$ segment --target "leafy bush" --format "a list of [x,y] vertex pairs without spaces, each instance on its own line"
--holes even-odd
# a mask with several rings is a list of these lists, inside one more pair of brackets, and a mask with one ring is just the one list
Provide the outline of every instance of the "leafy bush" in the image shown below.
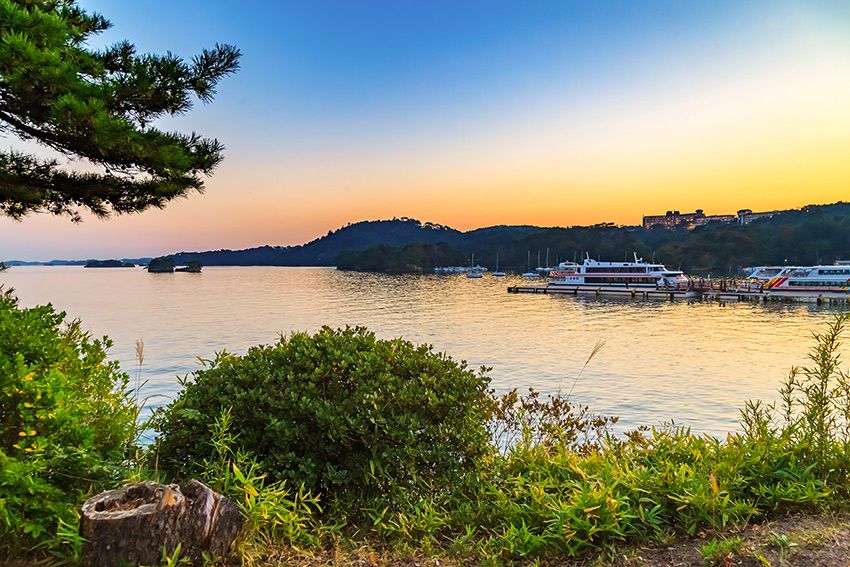
[[108,339],[92,340],[76,321],[63,325],[65,314],[56,312],[50,305],[21,309],[10,293],[0,294],[0,447],[0,555],[14,555],[48,544],[62,524],[75,524],[75,509],[86,492],[118,478],[125,452],[134,439],[136,408],[126,389],[128,377],[118,369],[117,363],[106,361],[106,350],[111,344]]
[[213,459],[203,461],[202,476],[210,482],[211,488],[231,498],[238,503],[245,517],[245,522],[241,534],[241,550],[243,557],[252,554],[252,548],[281,544],[319,544],[321,539],[315,534],[323,532],[321,526],[315,521],[314,514],[321,511],[318,499],[304,489],[290,490],[284,481],[267,482],[267,473],[262,472],[262,466],[249,451],[238,448],[239,434],[232,431],[232,412],[228,408],[212,424],[210,438],[214,451]]
[[850,478],[850,375],[841,368],[840,344],[841,337],[850,318],[847,314],[839,314],[824,332],[813,334],[816,343],[809,355],[812,366],[793,368],[780,390],[780,405],[748,402],[742,413],[745,430],[748,437],[760,441],[780,439],[797,448],[800,461],[809,464],[818,477],[830,482],[846,496],[850,493],[848,482]]
[[539,392],[530,387],[528,395],[522,396],[514,389],[494,399],[494,407],[491,429],[493,443],[504,456],[512,452],[543,447],[556,451],[570,450],[582,453],[595,451],[610,434],[610,427],[619,422],[617,417],[593,415],[588,406],[572,404],[567,396],[559,394],[541,398]]
[[[251,349],[245,357],[222,354],[187,383],[183,393],[161,417],[161,461],[175,470],[200,473],[211,484],[241,500],[255,542],[262,546],[335,545],[341,535],[355,546],[372,545],[402,553],[449,554],[485,562],[572,557],[630,542],[665,542],[679,535],[724,529],[791,510],[817,510],[848,505],[850,381],[840,367],[838,344],[846,317],[841,316],[823,333],[817,334],[811,367],[795,370],[782,389],[780,406],[750,403],[743,413],[742,432],[721,439],[693,434],[688,428],[641,429],[616,437],[608,429],[617,419],[596,416],[561,394],[545,398],[532,390],[525,398],[512,391],[496,399],[488,391],[485,377],[430,351],[401,340],[380,341],[363,329],[323,330],[314,336],[295,334],[275,345]],[[733,540],[711,542],[702,549],[707,561],[725,561],[737,544]]]
[[165,469],[187,473],[196,471],[199,463],[213,458],[215,450],[209,438],[210,425],[228,408],[232,408],[232,426],[244,447],[251,451],[275,480],[288,480],[317,494],[360,498],[391,493],[408,494],[445,485],[476,466],[478,457],[491,451],[487,424],[492,404],[484,369],[477,373],[426,346],[416,346],[405,340],[380,340],[362,327],[334,330],[326,327],[313,336],[296,332],[272,346],[252,347],[244,357],[222,353],[205,369],[196,372],[162,417],[159,462]]

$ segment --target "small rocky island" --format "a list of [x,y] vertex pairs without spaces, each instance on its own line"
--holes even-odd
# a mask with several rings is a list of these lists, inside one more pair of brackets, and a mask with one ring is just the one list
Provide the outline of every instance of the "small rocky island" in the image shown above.
[[173,258],[167,257],[159,257],[151,260],[147,267],[148,272],[155,273],[171,273],[175,272],[200,273],[202,269],[202,262],[195,260],[187,261],[183,267],[176,267]]
[[188,261],[184,267],[176,268],[175,271],[177,272],[200,273],[202,269],[202,264],[198,261]]
[[173,259],[166,257],[159,257],[151,260],[147,267],[147,271],[151,273],[171,273],[175,271],[175,265]]
[[109,260],[91,260],[87,262],[84,266],[84,268],[131,268],[135,267],[135,264],[121,261],[116,259]]

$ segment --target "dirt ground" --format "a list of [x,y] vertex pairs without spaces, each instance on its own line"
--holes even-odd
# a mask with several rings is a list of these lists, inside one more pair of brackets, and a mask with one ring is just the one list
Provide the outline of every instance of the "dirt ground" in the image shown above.
[[[682,566],[749,567],[850,567],[850,515],[836,516],[790,516],[768,523],[748,526],[740,530],[725,531],[721,534],[704,533],[690,539],[679,539],[661,547],[626,547],[598,556],[572,560],[549,559],[527,563],[519,562],[515,565],[537,565],[549,567],[678,567]],[[464,565],[478,565],[474,562],[460,562],[456,560],[418,557],[388,557],[369,551],[362,550],[345,553],[327,553],[316,556],[285,554],[274,559],[252,563],[258,566],[290,566],[308,567],[353,565],[360,567],[457,567]]]
[[[749,526],[737,533],[725,533],[721,536],[706,534],[702,537],[690,540],[681,540],[663,548],[631,548],[603,565],[621,565],[625,567],[668,567],[697,565],[779,567],[850,567],[850,516],[790,516],[770,523]],[[701,549],[712,540],[732,539],[737,537],[742,540],[739,549],[705,559]]]
[[[664,546],[626,546],[598,556],[590,556],[579,559],[545,559],[528,562],[515,562],[517,566],[563,567],[680,567],[695,566],[730,567],[850,567],[850,514],[813,516],[809,515],[789,516],[764,524],[751,525],[739,530],[726,530],[721,533],[702,533],[694,538],[675,540]],[[247,567],[333,567],[344,566],[369,567],[484,567],[480,563],[449,558],[426,557],[416,554],[404,557],[386,554],[367,549],[352,549],[344,551],[328,551],[317,554],[301,553],[292,549],[265,550],[233,561],[232,565]],[[3,567],[43,567],[51,562],[4,562],[0,560]]]

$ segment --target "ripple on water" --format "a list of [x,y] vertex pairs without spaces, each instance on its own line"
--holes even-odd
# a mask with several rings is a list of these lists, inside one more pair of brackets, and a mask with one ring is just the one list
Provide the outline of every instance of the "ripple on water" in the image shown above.
[[[240,354],[253,344],[274,343],[279,335],[301,330],[313,332],[323,326],[365,325],[384,338],[403,336],[411,341],[428,343],[473,367],[490,366],[493,387],[498,391],[533,387],[544,392],[572,391],[572,398],[598,413],[620,416],[623,428],[674,421],[717,436],[737,427],[739,409],[747,398],[774,399],[777,386],[791,366],[804,363],[812,332],[822,330],[833,310],[806,305],[715,304],[533,295],[507,295],[506,287],[520,282],[512,278],[471,280],[461,276],[389,276],[340,272],[324,268],[207,267],[202,274],[149,274],[140,270],[88,270],[78,267],[16,267],[0,274],[0,286],[13,287],[25,305],[50,302],[82,321],[96,335],[109,335],[116,344],[110,353],[135,377],[135,339],[145,340],[144,392],[154,408],[178,393],[177,377],[198,369],[197,357],[210,358],[223,349]],[[606,343],[582,372],[582,367],[599,340]]]

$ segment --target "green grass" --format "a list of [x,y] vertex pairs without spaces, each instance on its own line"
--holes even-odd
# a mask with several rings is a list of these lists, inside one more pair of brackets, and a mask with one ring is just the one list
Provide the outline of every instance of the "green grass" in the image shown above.
[[[415,467],[401,458],[386,458],[383,438],[375,433],[370,439],[371,458],[355,463],[384,461],[381,467],[354,468],[339,483],[317,483],[315,491],[281,476],[251,449],[258,444],[237,426],[237,412],[221,408],[202,433],[209,450],[191,468],[193,475],[239,502],[248,520],[238,548],[245,564],[260,563],[276,553],[323,553],[329,550],[366,548],[388,557],[429,557],[497,564],[515,561],[542,562],[592,554],[612,556],[616,549],[635,544],[663,544],[677,537],[708,532],[721,535],[705,544],[701,550],[706,563],[719,564],[742,548],[742,540],[731,536],[733,528],[796,511],[845,510],[850,499],[850,378],[841,368],[839,344],[848,316],[838,316],[815,340],[808,367],[793,369],[781,387],[779,404],[748,403],[742,411],[741,430],[722,439],[695,434],[686,428],[643,428],[617,437],[608,430],[615,419],[596,416],[561,395],[545,399],[535,392],[523,397],[514,392],[491,400],[485,423],[468,420],[453,427],[489,428],[494,438],[492,446],[465,448],[462,454],[475,456],[461,468],[448,467],[452,476],[434,474],[447,464],[436,460],[428,471],[427,447],[420,448]],[[75,498],[58,501],[63,522],[40,538],[56,557],[73,564],[81,543],[67,520],[85,495],[81,491]],[[429,362],[427,352],[379,343],[374,351],[348,353],[352,369],[362,359],[374,365],[390,359],[397,368],[409,370],[413,362]],[[182,479],[164,476],[157,466],[157,444],[121,462],[125,478],[155,478],[168,482]],[[381,415],[365,409],[352,432],[370,431]],[[327,363],[328,372],[313,379],[339,380],[339,365]],[[410,407],[425,420],[427,407],[410,398]],[[792,544],[776,536],[784,559]],[[341,459],[352,438],[338,438]],[[418,386],[403,383],[404,391],[415,397]],[[405,455],[405,447],[393,444],[393,454]],[[326,387],[349,387],[354,382],[342,381]],[[421,388],[430,401],[435,399],[433,389]],[[452,361],[439,357],[440,367],[451,367]],[[280,414],[268,421],[283,428]],[[168,562],[178,561],[172,550],[166,550]],[[427,424],[434,431],[442,431],[439,421]],[[187,420],[196,415],[180,405]],[[460,429],[456,438],[467,439],[468,431]],[[395,417],[403,423],[409,415],[400,413]],[[481,387],[469,374],[470,387]],[[298,336],[306,344],[315,338]],[[457,413],[465,418],[481,413]],[[417,380],[417,371],[406,380]]]
[[[814,511],[844,507],[848,500],[848,404],[846,375],[839,368],[838,348],[846,317],[838,317],[816,340],[809,368],[796,369],[783,387],[782,403],[777,407],[751,402],[742,412],[742,432],[720,439],[694,434],[687,428],[643,429],[619,438],[606,433],[609,420],[596,418],[562,398],[543,400],[536,394],[523,398],[513,393],[501,399],[495,417],[500,433],[511,441],[481,458],[476,470],[451,486],[428,486],[413,494],[398,491],[363,500],[330,494],[320,507],[305,494],[298,496],[315,505],[295,507],[273,534],[260,540],[264,546],[332,547],[340,544],[363,545],[401,555],[412,553],[494,562],[575,557],[636,543],[663,543],[678,535],[693,535],[708,529],[721,532],[747,523],[762,521],[790,511]],[[702,552],[711,561],[733,551],[740,541],[730,538],[711,541]],[[220,430],[234,447],[239,447],[239,437]],[[289,499],[298,492],[290,488]]]
[[713,566],[718,566],[727,563],[743,550],[744,542],[742,538],[736,536],[728,538],[714,538],[708,541],[706,544],[702,545],[700,550],[706,565]]

